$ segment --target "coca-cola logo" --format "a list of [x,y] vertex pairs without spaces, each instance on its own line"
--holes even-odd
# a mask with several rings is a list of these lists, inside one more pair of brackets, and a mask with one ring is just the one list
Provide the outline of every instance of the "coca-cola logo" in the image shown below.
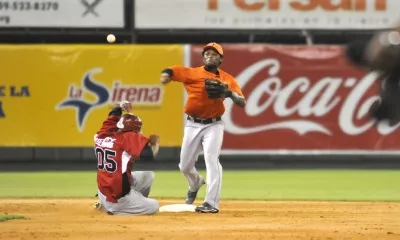
[[[334,135],[335,131],[329,128],[333,121],[344,134],[353,136],[362,134],[374,127],[380,135],[389,135],[399,127],[400,123],[392,126],[386,121],[376,122],[368,117],[368,113],[372,105],[380,99],[377,95],[366,95],[367,91],[375,84],[379,77],[377,73],[372,72],[359,79],[352,77],[327,76],[313,81],[307,76],[297,76],[289,81],[280,79],[281,63],[276,59],[271,58],[258,61],[244,69],[236,77],[239,85],[243,90],[256,75],[261,73],[267,76],[246,96],[247,102],[244,111],[247,118],[253,118],[259,116],[268,111],[273,111],[279,120],[272,121],[266,118],[261,125],[244,126],[234,121],[233,114],[233,101],[225,101],[226,111],[224,116],[225,130],[232,134],[243,135],[278,129],[290,129],[302,135],[312,132],[316,132],[326,135]],[[295,104],[288,104],[290,98],[295,92],[303,95]],[[325,117],[334,110],[338,110],[335,119],[330,118],[328,125]],[[344,96],[338,92],[342,86],[350,90],[348,94]],[[360,122],[359,119],[368,119]]]

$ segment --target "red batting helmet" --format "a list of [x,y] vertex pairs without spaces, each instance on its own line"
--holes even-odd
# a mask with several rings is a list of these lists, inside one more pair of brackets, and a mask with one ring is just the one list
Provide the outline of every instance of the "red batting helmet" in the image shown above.
[[131,113],[128,113],[123,115],[117,124],[117,127],[123,131],[124,132],[129,132],[131,131],[139,133],[141,132],[142,123],[141,119],[137,116]]

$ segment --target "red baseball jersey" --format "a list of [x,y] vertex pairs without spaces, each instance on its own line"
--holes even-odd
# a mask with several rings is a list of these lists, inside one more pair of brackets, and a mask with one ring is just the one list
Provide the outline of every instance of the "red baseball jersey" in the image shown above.
[[97,133],[94,138],[95,145],[94,148],[98,163],[97,182],[98,188],[106,197],[107,201],[115,203],[120,198],[126,195],[130,190],[132,186],[131,171],[134,160],[139,158],[143,149],[148,143],[149,139],[138,133],[134,132],[117,132],[118,128],[116,126],[121,116],[109,116],[103,123],[101,128]]

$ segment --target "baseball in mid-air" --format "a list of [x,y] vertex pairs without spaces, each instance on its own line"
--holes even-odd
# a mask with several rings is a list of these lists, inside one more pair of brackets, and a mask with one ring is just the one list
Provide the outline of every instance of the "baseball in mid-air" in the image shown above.
[[110,43],[114,43],[116,39],[116,38],[113,34],[109,34],[107,37],[107,41]]

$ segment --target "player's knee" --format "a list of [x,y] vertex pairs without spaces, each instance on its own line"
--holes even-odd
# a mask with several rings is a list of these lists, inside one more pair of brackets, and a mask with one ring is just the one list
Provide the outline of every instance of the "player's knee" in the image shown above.
[[207,153],[203,155],[205,156],[204,157],[207,162],[219,162],[219,154],[217,153]]
[[179,164],[179,168],[182,173],[189,173],[191,169],[192,168],[188,166],[190,165],[184,164]]
[[154,181],[155,177],[155,173],[152,171],[147,171],[146,174],[146,179],[147,179],[152,182]]

